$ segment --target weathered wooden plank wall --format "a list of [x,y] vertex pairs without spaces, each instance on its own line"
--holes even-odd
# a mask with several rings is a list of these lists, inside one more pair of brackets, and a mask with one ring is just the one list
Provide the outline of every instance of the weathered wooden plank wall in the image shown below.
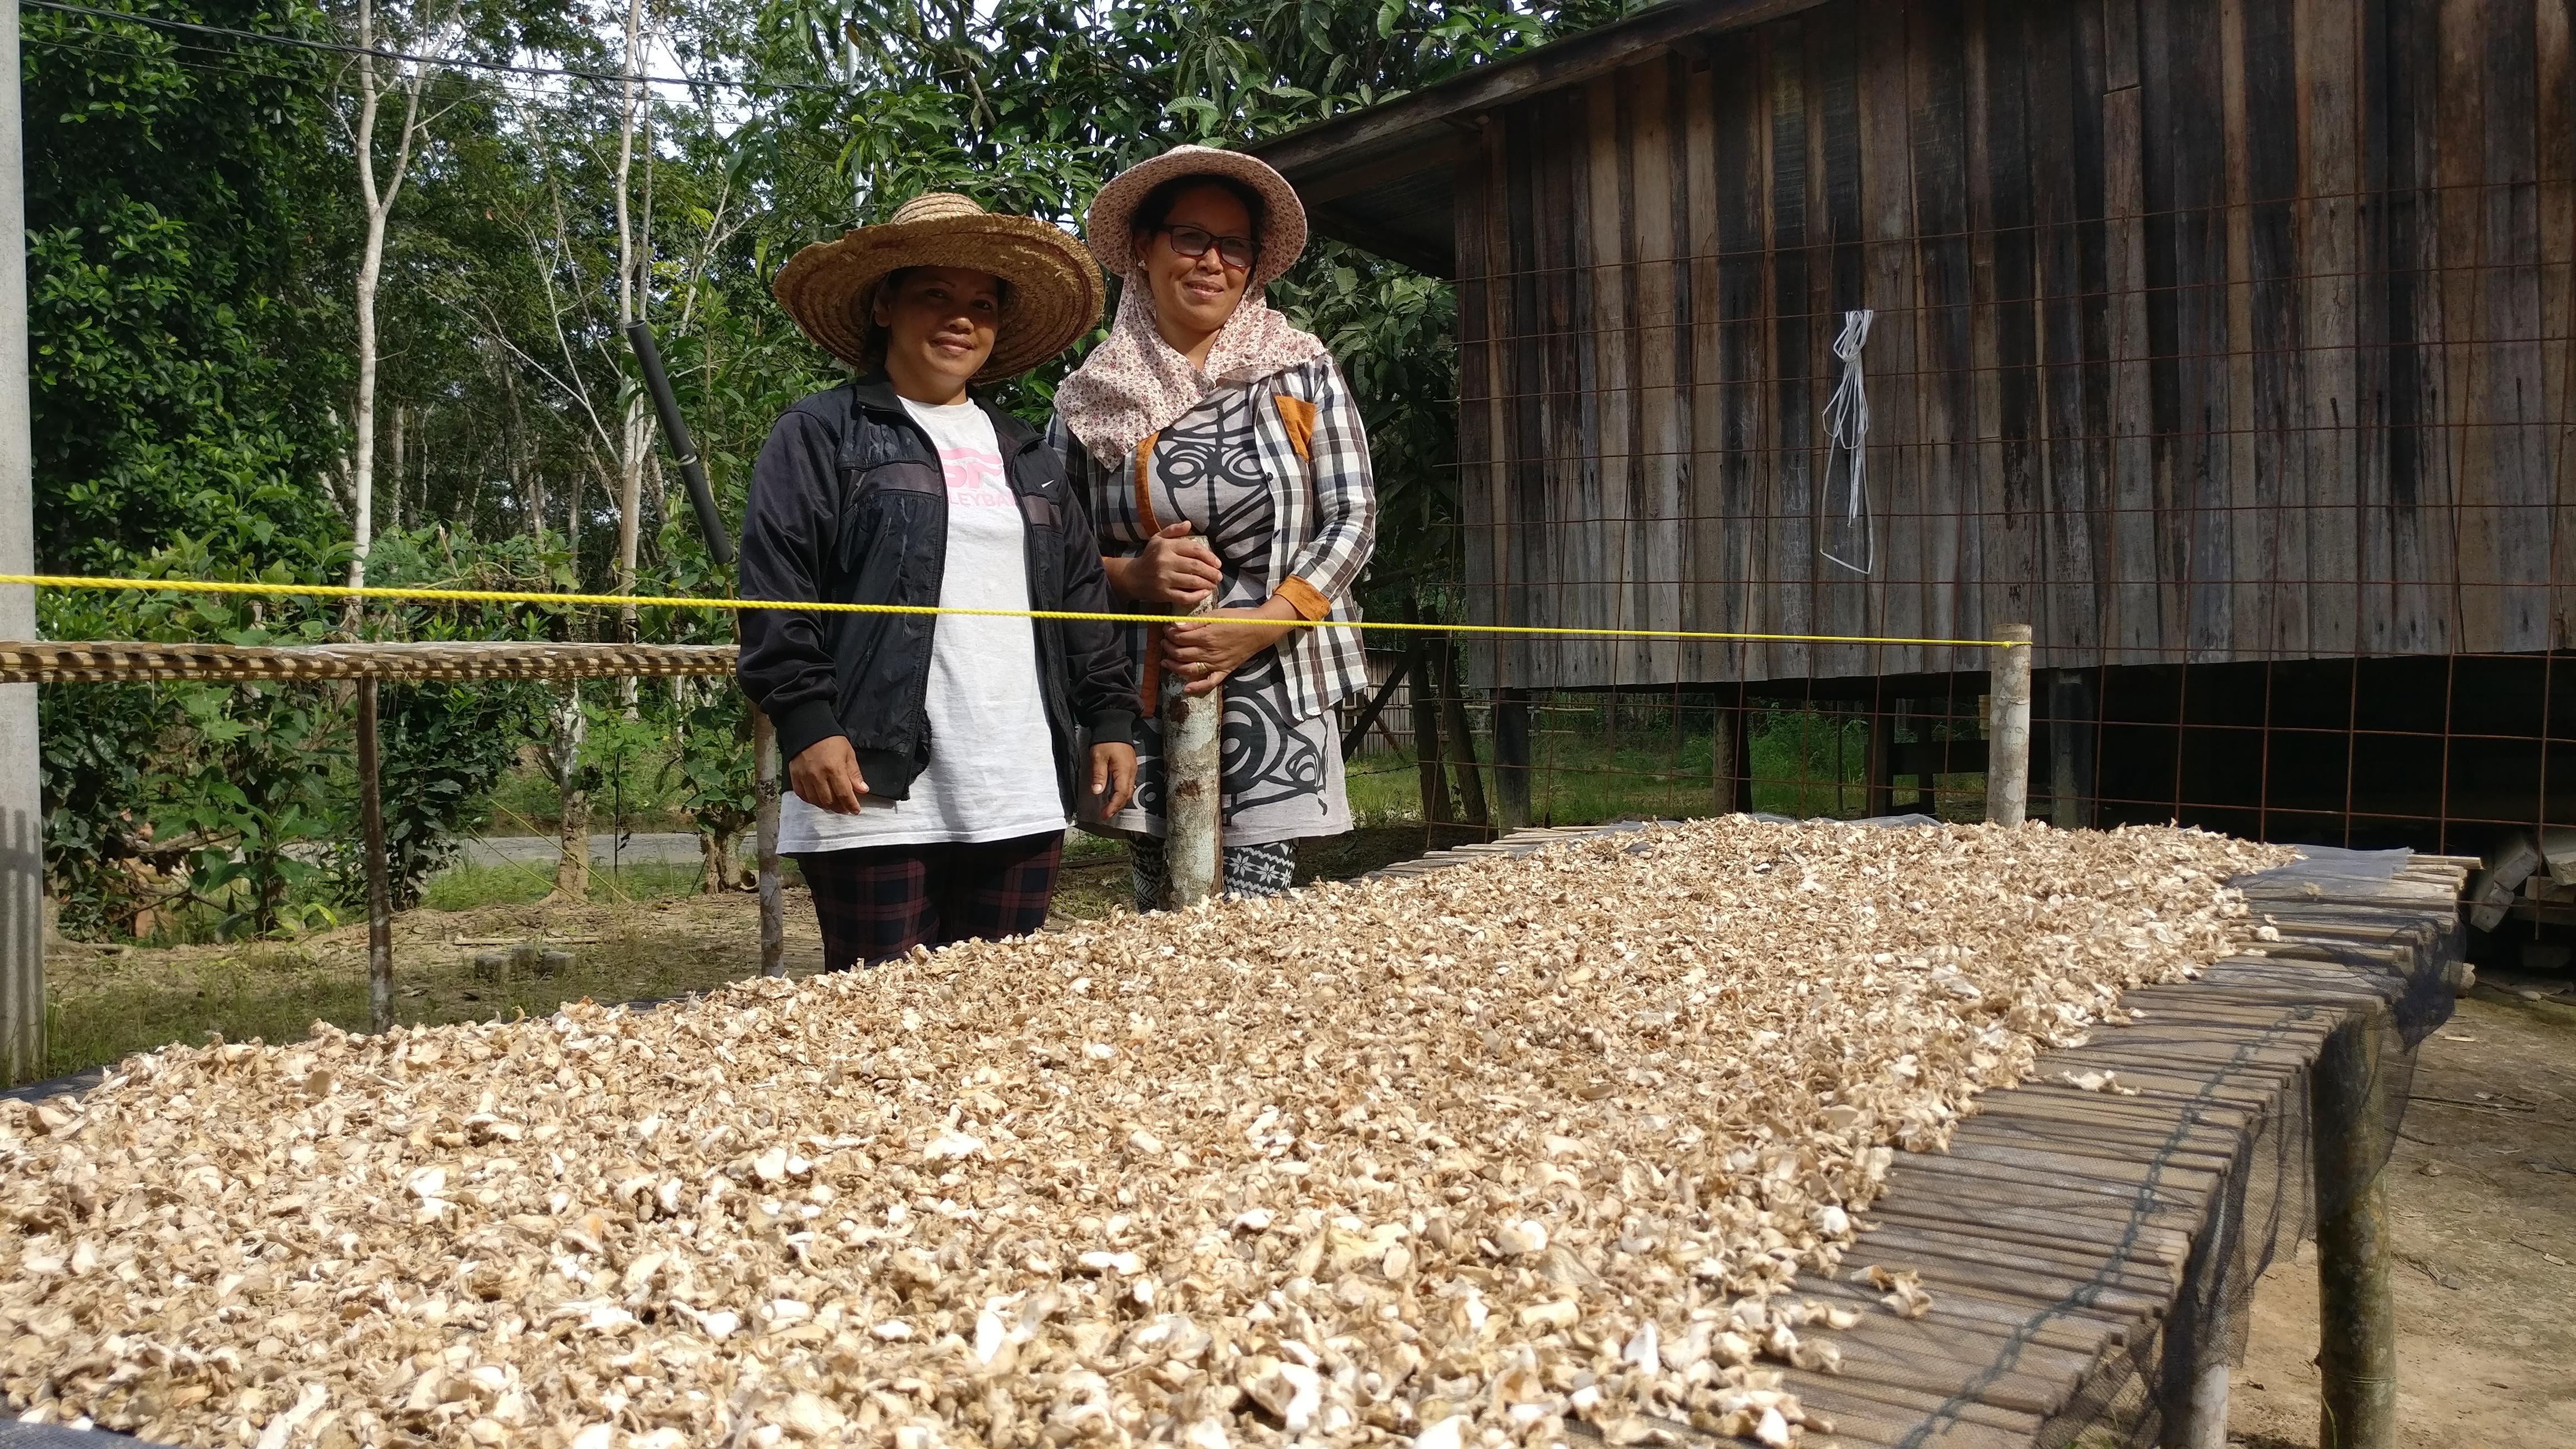
[[[1488,115],[1458,183],[1464,489],[1471,607],[1478,622],[1954,638],[2029,619],[2047,667],[2538,649],[2576,645],[2576,529],[2567,528],[2576,312],[2576,91],[2567,0],[1840,0]],[[1930,647],[1538,640],[1478,646],[1477,682],[1525,688],[1832,677],[1983,667],[1979,652]],[[1825,560],[1870,547],[1847,520],[1848,472],[1827,454],[1819,415],[1840,372],[1830,348],[1846,308],[1876,309],[1868,350],[1874,567],[1866,577]]]

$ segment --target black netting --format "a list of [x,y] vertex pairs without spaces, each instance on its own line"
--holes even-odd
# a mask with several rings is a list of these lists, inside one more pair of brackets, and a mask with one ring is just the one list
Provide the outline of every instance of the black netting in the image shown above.
[[[2113,1351],[2065,1408],[2048,1420],[2037,1442],[2046,1449],[2147,1449],[2151,1446],[2224,1443],[2224,1430],[2182,1423],[2193,1412],[2224,1414],[2225,1395],[2199,1392],[2201,1378],[2244,1359],[2255,1284],[2274,1263],[2315,1232],[2318,1222],[2355,1207],[2354,1194],[2374,1183],[2392,1148],[2410,1089],[2416,1044],[2449,1017],[2463,936],[2455,918],[2428,950],[2418,934],[2394,966],[2368,933],[2389,923],[2385,893],[2409,853],[2344,851],[2302,846],[2309,859],[2238,879],[2258,912],[2345,927],[2353,934],[2343,946],[2303,938],[2301,949],[2328,958],[2301,967],[2342,966],[2343,982],[2317,979],[2319,1007],[2343,1018],[2311,1066],[2288,1075],[2255,1130],[2242,1138],[2195,1239],[2179,1295],[2157,1330]],[[2357,1130],[2333,1135],[2321,1157],[2318,1121],[2353,1121]],[[2081,1306],[2081,1289],[2059,1306]],[[2213,983],[2238,967],[2212,971]],[[2270,973],[2241,967],[2248,979]]]

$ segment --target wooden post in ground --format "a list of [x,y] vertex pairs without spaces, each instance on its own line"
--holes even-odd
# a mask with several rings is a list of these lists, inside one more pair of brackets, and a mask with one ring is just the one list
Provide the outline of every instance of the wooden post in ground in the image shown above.
[[1167,788],[1165,854],[1169,908],[1184,909],[1206,900],[1222,888],[1222,862],[1220,837],[1223,687],[1198,695],[1189,695],[1179,678],[1165,677],[1161,703]]
[[1448,635],[1437,636],[1442,721],[1457,779],[1465,820],[1483,827],[1491,824],[1480,767],[1458,677],[1455,647]]
[[1712,803],[1716,813],[1722,815],[1735,813],[1739,810],[1738,736],[1742,726],[1742,715],[1739,709],[1722,704],[1713,711],[1711,750],[1711,779]]
[[1989,756],[1986,783],[1986,821],[2018,827],[2025,820],[2029,779],[2032,688],[2032,627],[2027,624],[2004,625],[1998,636],[2005,642],[1995,647],[1990,689]]
[[755,820],[760,933],[760,968],[762,976],[783,976],[783,894],[778,851],[781,764],[774,724],[763,711],[753,708],[757,804]]
[[2087,678],[2080,670],[2053,670],[2051,681],[2050,734],[2051,778],[2051,824],[2060,829],[2080,829],[2092,824],[2084,799],[2089,773],[2089,743],[2093,714]]
[[2397,1443],[2394,1317],[2384,1166],[2389,1153],[2391,1077],[2401,1066],[2388,1058],[2394,1049],[2384,1007],[2373,1006],[2370,1015],[2354,1014],[2330,1035],[2311,1070],[2309,1095],[2320,1314],[2320,1449],[2390,1449]]
[[1506,832],[1528,827],[1532,821],[1530,772],[1532,761],[1529,690],[1499,689],[1494,691],[1492,707],[1495,748],[1495,779],[1501,827]]
[[[1188,693],[1185,679],[1166,673],[1161,680],[1159,706],[1162,722],[1166,789],[1164,854],[1168,908],[1187,909],[1221,892],[1223,879],[1221,831],[1223,687],[1195,695]],[[1212,613],[1215,596],[1211,593],[1192,613]]]
[[393,993],[390,885],[381,797],[378,680],[370,677],[357,680],[356,704],[357,770],[361,794],[362,833],[368,924],[369,1032],[380,1034],[392,1029]]
[[1868,793],[1864,813],[1872,818],[1894,814],[1894,730],[1893,701],[1874,696],[1869,720],[1867,760]]
[[[1428,646],[1412,652],[1408,662],[1408,693],[1424,819],[1428,825],[1447,824],[1454,818],[1442,757],[1437,700],[1428,663]],[[1407,622],[1419,622],[1419,606],[1409,599],[1406,608]]]

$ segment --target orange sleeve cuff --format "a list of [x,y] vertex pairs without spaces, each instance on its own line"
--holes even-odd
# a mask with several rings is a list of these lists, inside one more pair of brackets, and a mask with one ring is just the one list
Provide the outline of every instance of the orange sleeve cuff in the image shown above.
[[1325,619],[1331,611],[1330,602],[1302,577],[1292,574],[1286,578],[1274,592],[1273,597],[1285,600],[1307,621],[1316,622]]

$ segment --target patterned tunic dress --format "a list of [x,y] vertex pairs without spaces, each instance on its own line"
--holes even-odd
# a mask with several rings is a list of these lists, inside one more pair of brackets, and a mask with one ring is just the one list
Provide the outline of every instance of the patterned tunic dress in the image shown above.
[[[1125,557],[1138,552],[1152,532],[1145,525],[1186,521],[1217,553],[1223,573],[1217,608],[1249,608],[1269,600],[1279,581],[1271,577],[1276,516],[1271,486],[1252,440],[1254,407],[1269,404],[1269,395],[1239,386],[1218,389],[1154,439],[1145,481],[1153,518],[1146,520],[1132,504],[1097,519],[1103,550]],[[1226,847],[1255,846],[1350,830],[1337,716],[1330,708],[1300,720],[1293,705],[1277,647],[1260,651],[1224,681],[1220,826]],[[1139,775],[1135,803],[1108,824],[1122,832],[1159,838],[1165,831],[1165,777],[1159,716],[1150,709],[1138,729]],[[1131,654],[1141,680],[1146,669],[1149,630],[1129,630]],[[1180,688],[1183,681],[1166,675],[1162,688]]]

